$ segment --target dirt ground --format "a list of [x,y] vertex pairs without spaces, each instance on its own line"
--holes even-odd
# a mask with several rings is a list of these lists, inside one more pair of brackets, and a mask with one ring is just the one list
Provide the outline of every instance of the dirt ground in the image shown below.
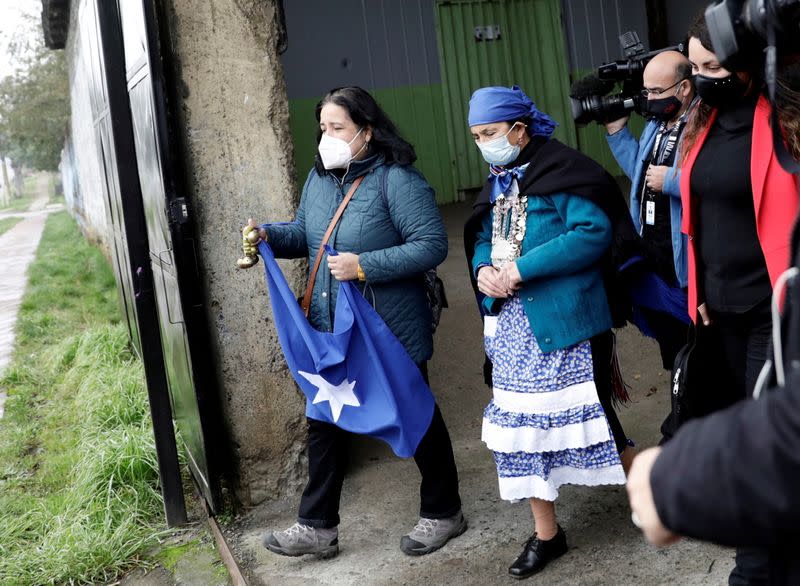
[[[507,569],[532,531],[532,521],[527,503],[513,504],[499,500],[493,458],[480,440],[481,415],[491,393],[482,383],[482,329],[465,268],[461,228],[470,208],[462,204],[442,208],[450,237],[450,255],[439,271],[446,284],[450,308],[444,312],[431,365],[432,385],[451,433],[460,476],[463,509],[471,528],[440,551],[420,558],[407,557],[399,551],[399,538],[415,524],[418,511],[418,472],[412,460],[396,459],[384,445],[368,438],[359,439],[353,447],[354,457],[342,497],[339,556],[329,561],[310,557],[286,558],[272,554],[261,547],[259,540],[266,528],[284,528],[294,522],[298,496],[260,506],[242,515],[229,535],[237,555],[243,562],[251,584],[512,584]],[[660,551],[647,545],[631,522],[624,487],[563,487],[557,506],[559,520],[567,534],[571,550],[528,583],[589,585],[724,584],[733,563],[733,550],[690,541]],[[630,327],[618,332],[618,346],[624,374],[631,387],[632,403],[621,409],[620,416],[628,436],[643,448],[658,442],[658,428],[669,407],[668,374],[661,369],[656,345]]]

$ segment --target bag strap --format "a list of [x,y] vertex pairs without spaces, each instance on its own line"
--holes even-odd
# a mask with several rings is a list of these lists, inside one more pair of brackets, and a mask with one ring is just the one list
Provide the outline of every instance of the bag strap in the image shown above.
[[309,314],[311,299],[317,273],[323,257],[324,249],[334,229],[341,218],[346,207],[364,178],[363,175],[354,180],[350,188],[335,213],[323,237],[315,258],[312,270],[310,272],[307,286],[301,302],[301,307],[307,318]]

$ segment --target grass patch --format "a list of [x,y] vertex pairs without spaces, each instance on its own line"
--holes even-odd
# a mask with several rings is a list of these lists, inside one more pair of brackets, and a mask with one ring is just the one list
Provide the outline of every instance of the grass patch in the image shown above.
[[26,196],[31,196],[36,194],[36,187],[38,180],[38,173],[34,173],[23,178],[23,194]]
[[50,173],[49,176],[49,187],[48,187],[50,196],[48,202],[50,204],[64,203],[65,199],[63,192],[63,190],[61,194],[57,193],[56,187],[59,182],[60,184],[60,179],[56,173]]
[[22,218],[16,217],[12,217],[8,218],[4,218],[0,219],[0,236],[15,226],[18,222],[22,220]]
[[[8,205],[0,210],[5,211],[27,211],[31,204],[36,198],[38,194],[38,183],[42,173],[36,173],[23,178],[23,184],[22,197],[18,198],[12,197]],[[49,202],[54,201],[62,201],[63,198],[56,198],[55,193],[54,174],[48,174],[48,188]]]
[[113,273],[100,252],[83,241],[73,220],[64,212],[49,217],[19,314],[14,358],[0,382],[0,387],[8,393],[5,416],[0,422],[0,584],[28,585],[96,582],[107,581],[134,565],[140,565],[143,552],[156,544],[163,521],[157,466],[142,366],[129,349],[127,330],[121,322]]
[[155,558],[168,570],[173,573],[175,572],[178,562],[188,554],[200,551],[202,546],[200,539],[198,538],[188,542],[176,545],[166,546],[162,547]]
[[1,208],[2,211],[12,211],[16,212],[23,211],[27,211],[27,210],[33,201],[35,197],[34,195],[24,195],[20,198],[12,197],[9,203],[6,207]]

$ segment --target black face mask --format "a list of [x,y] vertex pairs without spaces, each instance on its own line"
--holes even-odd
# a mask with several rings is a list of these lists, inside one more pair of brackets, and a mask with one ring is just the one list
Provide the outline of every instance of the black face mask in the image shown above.
[[670,97],[657,99],[649,99],[644,102],[642,108],[642,114],[656,119],[660,121],[666,122],[674,118],[680,110],[682,103],[675,95]]
[[705,103],[713,107],[721,107],[738,102],[744,95],[747,89],[747,85],[741,81],[735,73],[731,73],[729,76],[722,78],[714,78],[697,74],[694,81],[697,93]]

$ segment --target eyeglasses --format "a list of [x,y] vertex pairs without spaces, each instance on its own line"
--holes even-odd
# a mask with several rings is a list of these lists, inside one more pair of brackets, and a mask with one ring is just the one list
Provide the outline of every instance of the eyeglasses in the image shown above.
[[647,98],[652,95],[658,95],[662,94],[666,92],[672,88],[677,86],[688,78],[682,78],[672,85],[666,88],[662,89],[658,88],[653,89],[643,88],[640,93],[643,97]]

